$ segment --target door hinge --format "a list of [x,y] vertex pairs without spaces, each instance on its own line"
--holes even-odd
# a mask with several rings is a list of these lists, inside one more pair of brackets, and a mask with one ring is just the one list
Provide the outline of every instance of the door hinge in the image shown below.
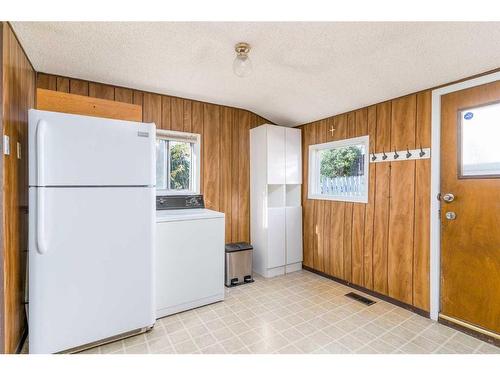
[[17,142],[17,159],[21,159],[22,158],[21,155],[21,143],[19,142]]

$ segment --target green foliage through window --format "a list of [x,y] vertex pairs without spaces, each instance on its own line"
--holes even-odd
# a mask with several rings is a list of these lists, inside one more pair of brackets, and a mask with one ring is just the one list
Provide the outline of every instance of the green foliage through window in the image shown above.
[[326,177],[332,178],[337,177],[345,177],[363,175],[363,158],[362,147],[358,146],[348,146],[350,147],[336,148],[321,151],[320,158],[320,175]]
[[193,173],[192,165],[193,159],[193,144],[188,142],[181,142],[164,139],[156,139],[156,188],[159,190],[191,190],[193,183],[192,179]]
[[170,188],[174,190],[188,190],[190,181],[191,171],[190,169],[191,165],[191,148],[189,143],[181,142],[170,142]]

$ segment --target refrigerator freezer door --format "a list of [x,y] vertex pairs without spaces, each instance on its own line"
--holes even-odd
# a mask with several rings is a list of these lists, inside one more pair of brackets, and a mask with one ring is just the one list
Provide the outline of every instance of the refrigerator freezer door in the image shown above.
[[[29,348],[31,353],[52,353],[66,350],[141,328],[152,326],[155,320],[154,275],[153,261],[154,247],[154,188],[115,187],[87,188],[32,188],[30,191],[29,283],[30,292],[29,311],[29,323],[30,331]],[[43,237],[44,252],[38,250],[38,235]],[[37,231],[36,219],[44,221],[43,231]],[[43,199],[42,211],[37,213],[38,199]]]
[[155,186],[155,125],[141,123],[35,110],[29,110],[29,186]]

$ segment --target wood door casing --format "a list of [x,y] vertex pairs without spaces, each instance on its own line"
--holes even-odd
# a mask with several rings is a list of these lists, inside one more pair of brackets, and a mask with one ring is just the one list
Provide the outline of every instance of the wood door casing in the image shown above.
[[[500,81],[491,83],[451,93],[443,96],[441,106],[441,194],[453,193],[456,199],[450,203],[441,202],[441,313],[448,316],[496,333],[500,333],[500,230],[498,229],[500,213],[500,178],[460,178],[458,169],[459,159],[459,134],[461,119],[458,118],[461,110],[500,101]],[[444,215],[450,211],[456,212],[456,220],[447,220]]]

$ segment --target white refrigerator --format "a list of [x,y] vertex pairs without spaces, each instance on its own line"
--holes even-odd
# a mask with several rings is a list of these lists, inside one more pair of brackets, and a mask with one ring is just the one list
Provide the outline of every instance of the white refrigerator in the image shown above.
[[53,353],[72,350],[115,337],[141,331],[153,325],[155,320],[154,280],[155,180],[155,124],[149,124],[35,110],[29,111],[29,353]]

